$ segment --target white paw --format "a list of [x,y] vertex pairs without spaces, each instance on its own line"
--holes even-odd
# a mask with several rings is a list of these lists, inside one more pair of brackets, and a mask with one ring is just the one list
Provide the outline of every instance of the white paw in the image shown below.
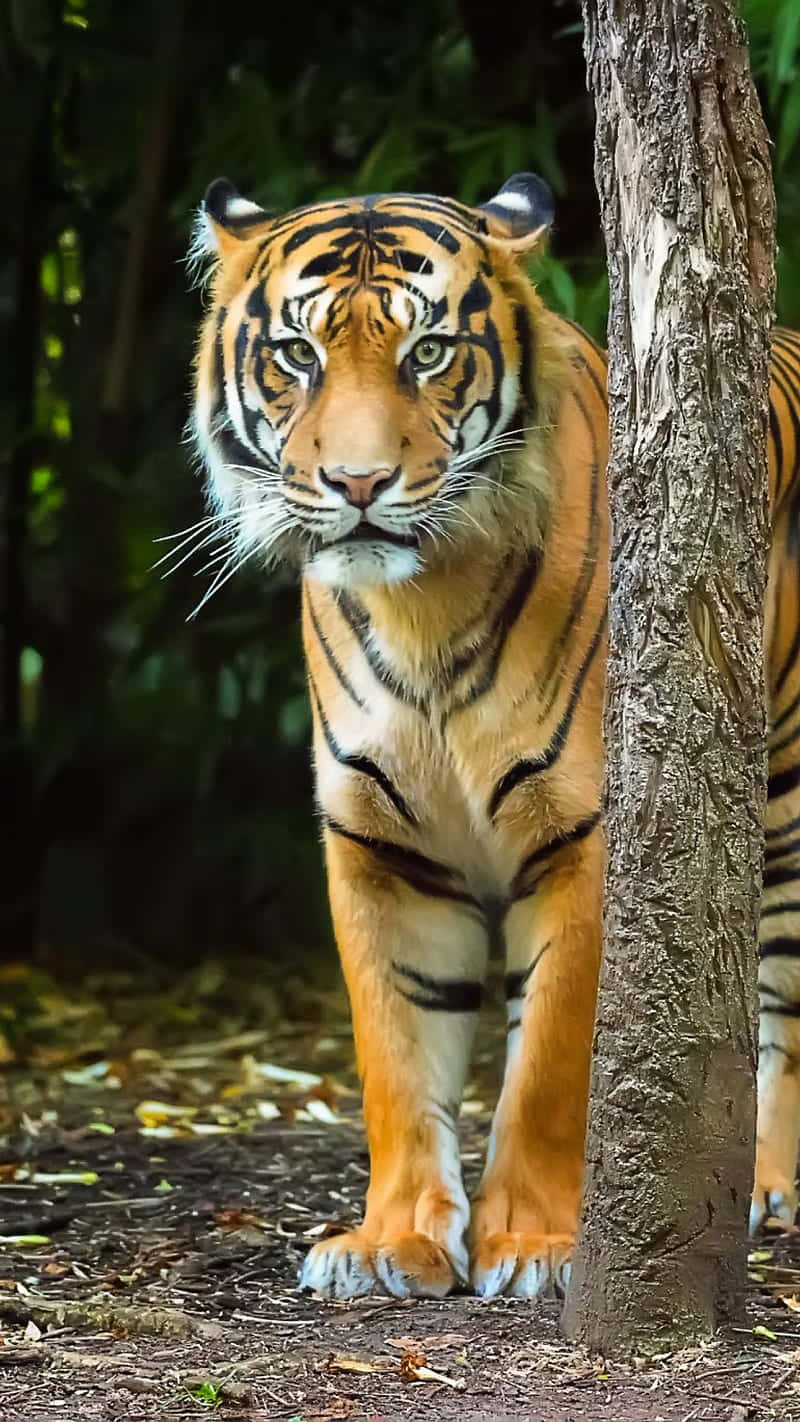
[[780,1190],[772,1190],[765,1192],[757,1190],[752,1197],[749,1219],[749,1233],[755,1235],[768,1218],[772,1217],[789,1224],[793,1224],[797,1208],[796,1197]]
[[507,1232],[487,1236],[476,1248],[471,1277],[475,1293],[487,1300],[504,1295],[517,1298],[531,1299],[541,1296],[553,1288],[562,1296],[566,1291],[570,1276],[572,1240],[569,1236],[527,1235],[523,1233]]
[[355,1230],[321,1241],[310,1250],[300,1270],[299,1285],[324,1297],[339,1299],[353,1298],[378,1290],[397,1298],[422,1297],[444,1298],[457,1280],[451,1259],[443,1246],[427,1235],[412,1231],[399,1235],[383,1244],[375,1244],[360,1231]]
[[325,1298],[346,1299],[362,1296],[376,1289],[376,1281],[367,1252],[363,1248],[357,1249],[340,1246],[340,1241],[352,1236],[336,1236],[330,1240],[322,1241],[312,1247],[301,1267],[299,1277],[299,1286]]

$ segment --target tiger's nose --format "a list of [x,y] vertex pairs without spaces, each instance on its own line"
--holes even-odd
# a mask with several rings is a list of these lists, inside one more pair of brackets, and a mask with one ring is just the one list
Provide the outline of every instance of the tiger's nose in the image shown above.
[[325,485],[342,493],[349,504],[362,509],[368,507],[380,493],[394,484],[400,476],[400,465],[393,470],[380,468],[364,473],[352,473],[341,466],[329,471],[320,468],[320,478]]

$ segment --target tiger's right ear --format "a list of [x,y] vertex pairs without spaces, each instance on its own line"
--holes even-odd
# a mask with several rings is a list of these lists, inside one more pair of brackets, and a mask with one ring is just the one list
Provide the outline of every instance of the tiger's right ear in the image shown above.
[[270,214],[258,205],[242,197],[230,181],[219,177],[207,189],[196,217],[188,257],[189,267],[198,267],[208,258],[223,258],[237,248],[240,243],[258,234],[258,229],[271,220]]

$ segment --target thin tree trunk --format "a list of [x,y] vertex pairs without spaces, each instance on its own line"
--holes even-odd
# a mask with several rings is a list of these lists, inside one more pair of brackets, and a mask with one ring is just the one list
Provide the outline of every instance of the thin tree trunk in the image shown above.
[[743,1308],[748,1205],[753,1173],[756,955],[766,768],[762,628],[767,538],[766,434],[768,335],[774,296],[774,203],[766,134],[750,75],[745,36],[731,0],[584,0],[589,81],[597,106],[596,169],[611,279],[610,346],[611,447],[609,485],[612,519],[610,645],[606,714],[608,863],[604,962],[597,1015],[584,1216],[564,1317],[566,1333],[603,1352],[653,1347],[708,1333]]

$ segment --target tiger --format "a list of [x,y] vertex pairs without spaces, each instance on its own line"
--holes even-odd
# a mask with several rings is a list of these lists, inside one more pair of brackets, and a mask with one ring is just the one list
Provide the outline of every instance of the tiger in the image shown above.
[[[528,1299],[567,1287],[581,1202],[591,1049],[601,948],[604,865],[602,720],[607,638],[609,519],[605,481],[608,441],[606,354],[574,322],[547,309],[527,271],[554,221],[553,195],[535,174],[517,174],[482,206],[433,195],[386,194],[322,201],[276,217],[245,198],[224,178],[211,184],[199,212],[193,256],[209,263],[210,294],[196,352],[191,423],[226,578],[246,557],[299,570],[318,812],[334,930],[351,1006],[371,1170],[362,1223],[316,1242],[303,1261],[299,1285],[324,1298],[442,1296],[455,1288]],[[773,337],[768,452],[773,526],[765,630],[770,706],[769,782],[761,937],[757,1160],[750,1224],[793,1219],[800,1111],[800,598],[800,336],[780,329]],[[491,947],[504,949],[507,1053],[482,1176],[471,1202],[464,1189],[458,1139],[458,1118]]]

